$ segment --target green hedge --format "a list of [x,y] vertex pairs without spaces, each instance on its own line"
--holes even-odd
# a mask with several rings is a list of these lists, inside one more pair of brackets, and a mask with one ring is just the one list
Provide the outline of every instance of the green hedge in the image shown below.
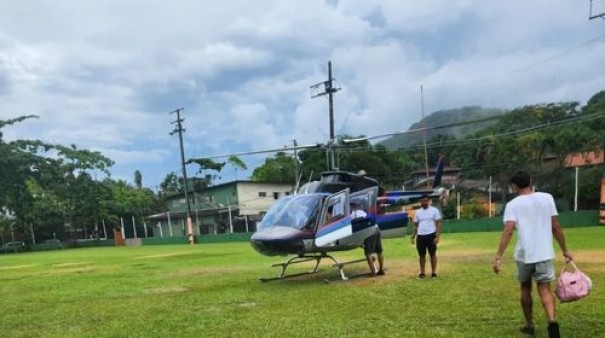
[[[503,227],[502,216],[490,218],[461,220],[447,220],[443,222],[442,231],[444,233],[481,232],[498,231],[502,231]],[[589,210],[591,211],[565,212],[560,213],[559,218],[560,222],[564,228],[575,227],[599,226],[599,210]],[[199,244],[210,243],[243,242],[248,241],[253,233],[223,233],[219,234],[195,236],[195,243]],[[42,244],[36,245],[31,249],[35,251],[62,249],[64,247],[84,247],[107,246],[114,246],[116,242],[112,239],[106,240],[98,240],[82,241],[59,244]],[[181,236],[177,237],[151,238],[145,238],[141,239],[142,245],[157,245],[188,244],[188,237]],[[412,226],[410,222],[407,230],[410,234]]]

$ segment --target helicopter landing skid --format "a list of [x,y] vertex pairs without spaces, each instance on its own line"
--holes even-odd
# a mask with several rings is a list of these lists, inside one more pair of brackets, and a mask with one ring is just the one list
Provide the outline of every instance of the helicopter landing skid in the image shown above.
[[[335,259],[329,255],[325,254],[319,255],[301,255],[290,258],[287,262],[274,264],[270,267],[281,267],[281,271],[279,272],[277,277],[269,278],[259,278],[260,281],[264,282],[283,279],[304,275],[317,273],[318,268],[319,264],[322,258],[329,258],[338,263]],[[315,265],[313,269],[309,271],[286,275],[285,272],[289,265],[311,261],[316,260]]]
[[[273,264],[271,267],[281,267],[281,271],[279,272],[277,277],[269,278],[259,278],[260,281],[264,282],[289,278],[304,275],[313,274],[317,272],[321,259],[328,258],[334,261],[333,267],[338,269],[340,276],[340,280],[344,281],[349,279],[372,275],[374,273],[367,273],[349,276],[345,275],[344,268],[345,266],[354,263],[365,262],[366,258],[359,259],[345,262],[339,262],[333,257],[324,253],[317,255],[311,255],[295,256],[291,258],[286,262]],[[311,261],[316,260],[314,268],[310,271],[286,275],[285,272],[287,268],[290,264],[294,264]],[[323,280],[326,282],[331,282],[328,280]]]
[[[363,273],[352,275],[347,276],[344,272],[344,266],[351,264],[362,262],[366,262],[367,261],[366,257],[361,259],[333,264],[332,267],[338,268],[341,278],[333,280],[328,279],[324,279],[324,282],[327,284],[338,281],[344,281],[357,278],[374,276],[375,274],[372,272]],[[375,257],[371,257],[373,265],[375,261]]]

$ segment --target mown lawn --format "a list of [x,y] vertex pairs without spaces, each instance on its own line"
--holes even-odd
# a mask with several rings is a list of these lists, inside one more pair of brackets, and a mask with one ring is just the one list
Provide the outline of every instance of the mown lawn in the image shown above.
[[[517,330],[522,323],[514,265],[511,259],[513,244],[509,247],[502,275],[496,275],[490,270],[500,233],[473,233],[469,234],[444,234],[440,248],[439,280],[417,280],[417,257],[407,238],[384,240],[387,273],[384,277],[363,278],[325,285],[324,279],[338,276],[326,261],[318,274],[265,283],[258,282],[258,277],[274,276],[278,271],[269,264],[283,261],[282,257],[265,257],[258,254],[246,243],[96,248],[0,255],[0,337],[359,337],[523,337]],[[605,337],[605,233],[605,227],[566,229],[569,246],[576,257],[576,263],[593,279],[594,291],[589,297],[578,302],[557,305],[563,337]],[[546,337],[546,321],[538,298],[535,294],[534,310],[538,332],[535,337]],[[334,254],[340,260],[360,258],[362,250]],[[365,272],[367,267],[361,263],[348,268],[349,273]],[[559,270],[563,263],[559,257],[556,266]],[[294,270],[307,269],[305,265]]]

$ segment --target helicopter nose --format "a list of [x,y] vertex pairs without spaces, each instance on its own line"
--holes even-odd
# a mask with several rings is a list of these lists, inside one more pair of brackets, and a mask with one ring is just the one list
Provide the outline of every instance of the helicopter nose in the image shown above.
[[271,256],[276,255],[298,254],[304,251],[304,243],[303,241],[304,233],[296,229],[285,227],[273,227],[257,232],[253,234],[250,240],[252,246],[260,253]]
[[262,254],[269,256],[295,254],[304,253],[304,245],[302,239],[296,239],[278,240],[274,239],[270,240],[257,240],[251,239],[251,244],[255,250]]

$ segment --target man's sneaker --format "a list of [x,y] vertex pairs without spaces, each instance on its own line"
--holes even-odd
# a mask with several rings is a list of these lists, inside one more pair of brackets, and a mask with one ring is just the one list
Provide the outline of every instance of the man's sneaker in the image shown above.
[[535,328],[533,327],[528,326],[524,326],[520,328],[520,332],[525,334],[528,335],[534,335],[535,333]]
[[436,273],[432,273],[431,276],[432,279],[437,279],[437,274]]
[[419,279],[424,279],[425,278],[425,274],[424,273],[420,273],[418,276]]
[[560,338],[559,325],[558,323],[553,321],[554,322],[549,322],[548,327],[548,337],[551,338]]
[[385,275],[385,271],[381,269],[382,270],[380,270],[375,274],[378,275]]

